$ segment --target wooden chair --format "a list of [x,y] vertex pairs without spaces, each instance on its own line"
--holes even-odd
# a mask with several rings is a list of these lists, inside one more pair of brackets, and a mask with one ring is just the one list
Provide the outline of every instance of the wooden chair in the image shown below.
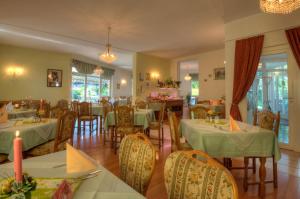
[[146,109],[148,105],[145,101],[137,101],[135,104],[136,108],[141,109]]
[[158,142],[159,148],[163,145],[164,141],[164,130],[163,125],[164,121],[165,109],[166,106],[165,103],[161,103],[161,105],[159,115],[158,121],[151,121],[150,118],[147,117],[149,125],[148,129],[147,129],[149,137],[150,135],[150,131],[153,130],[157,130],[158,134]]
[[181,144],[180,139],[178,131],[178,123],[176,115],[174,112],[168,111],[168,118],[170,130],[171,140],[171,152],[174,152],[180,150],[192,150],[192,147],[187,143],[186,142],[182,143]]
[[144,134],[138,133],[137,134],[129,135],[125,136],[120,145],[119,159],[120,175],[121,179],[129,185],[138,192],[146,196],[147,189],[153,174],[155,166],[156,154],[155,147],[151,143],[149,139]]
[[67,100],[63,99],[62,99],[57,102],[57,106],[61,108],[61,109],[68,110],[69,108],[69,102]]
[[68,111],[58,118],[56,135],[55,139],[48,142],[44,144],[38,146],[24,153],[28,156],[40,156],[59,151],[67,149],[66,148],[66,143],[73,144],[73,138],[75,122],[76,116],[74,112]]
[[39,104],[37,111],[37,115],[43,118],[49,118],[50,114],[50,107],[51,109],[50,103],[49,103],[45,101],[43,101],[42,104],[42,109]]
[[78,118],[78,133],[81,133],[81,125],[83,121],[83,129],[85,133],[86,123],[87,122],[89,122],[89,126],[90,134],[91,135],[93,130],[94,124],[93,122],[96,121],[96,132],[98,132],[98,117],[93,115],[92,112],[92,104],[88,102],[82,102],[78,104],[79,111]]
[[197,101],[197,104],[201,104],[210,105],[210,100],[201,100]]
[[60,107],[59,106],[55,106],[55,107],[50,108],[50,118],[58,118],[64,114],[65,110],[64,110]]
[[198,105],[197,107],[197,105],[195,106],[190,108],[190,118],[195,119],[206,119],[207,117],[207,115],[208,109],[204,107]]
[[5,163],[8,159],[8,155],[6,154],[0,154],[0,164],[3,163]]
[[168,196],[169,199],[193,199],[197,198],[206,199],[225,199],[238,199],[238,191],[236,183],[232,175],[227,169],[205,153],[197,150],[191,151],[178,151],[170,154],[167,159],[165,163],[164,170],[164,174],[165,184]]
[[[275,114],[268,110],[260,111],[255,110],[254,112],[253,125],[262,128],[270,130],[274,132],[276,137],[278,137],[280,122],[280,112],[277,112],[277,114]],[[247,191],[248,189],[248,185],[253,185],[260,184],[257,182],[248,182],[248,170],[249,158],[251,157],[245,157],[244,159],[245,167],[244,172],[245,170],[244,177],[244,190]],[[277,164],[275,160],[273,155],[272,157],[273,169],[273,180],[265,181],[265,183],[273,183],[274,188],[278,188]],[[253,168],[256,168],[256,158],[258,157],[252,157]]]
[[115,125],[113,146],[114,146],[115,154],[117,151],[118,137],[120,138],[120,142],[124,136],[127,135],[136,133],[136,129],[134,126],[134,110],[132,107],[126,106],[119,106],[114,108],[114,113]]

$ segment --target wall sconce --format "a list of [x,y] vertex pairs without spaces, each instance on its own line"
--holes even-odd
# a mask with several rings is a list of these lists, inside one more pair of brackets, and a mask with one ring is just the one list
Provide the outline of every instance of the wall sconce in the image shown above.
[[157,80],[159,77],[160,76],[159,73],[155,72],[152,72],[151,74],[151,78],[155,80]]
[[9,66],[6,71],[7,75],[10,76],[15,77],[23,75],[24,71],[25,70],[21,67],[17,66]]
[[121,85],[126,85],[127,84],[127,80],[125,79],[121,79]]

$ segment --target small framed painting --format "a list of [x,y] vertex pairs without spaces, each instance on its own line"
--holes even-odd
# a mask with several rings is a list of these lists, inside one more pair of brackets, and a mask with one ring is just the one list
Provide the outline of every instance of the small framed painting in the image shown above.
[[121,86],[120,85],[122,84],[118,83],[117,84],[117,89],[120,89]]
[[225,68],[224,67],[222,68],[215,68],[214,71],[214,80],[225,80]]
[[151,80],[150,75],[150,73],[146,73],[146,81],[150,81]]
[[62,70],[54,69],[48,69],[47,72],[47,87],[62,87],[62,75],[63,71]]

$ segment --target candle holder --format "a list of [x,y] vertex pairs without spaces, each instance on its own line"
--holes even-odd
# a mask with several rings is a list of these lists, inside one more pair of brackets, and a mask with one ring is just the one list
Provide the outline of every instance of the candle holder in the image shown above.
[[30,192],[36,189],[37,183],[33,178],[26,173],[23,174],[23,179],[21,183],[16,181],[13,177],[9,177],[0,181],[0,198],[12,198],[25,199],[30,198]]

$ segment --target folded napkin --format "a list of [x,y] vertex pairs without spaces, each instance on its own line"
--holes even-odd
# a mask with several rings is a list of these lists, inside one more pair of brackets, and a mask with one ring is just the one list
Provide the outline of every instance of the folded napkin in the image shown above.
[[230,116],[230,127],[229,125],[230,131],[240,131],[240,128],[236,121]]
[[67,161],[66,159],[67,165],[67,172],[68,176],[76,177],[80,176],[85,175],[97,169],[97,163],[91,158],[81,151],[74,148],[69,144],[67,144],[67,157],[66,155]]
[[8,115],[7,110],[5,105],[1,108],[0,109],[0,124],[3,124],[8,122]]
[[13,102],[9,102],[6,106],[6,110],[9,112],[12,112],[14,108],[13,104],[11,103]]

